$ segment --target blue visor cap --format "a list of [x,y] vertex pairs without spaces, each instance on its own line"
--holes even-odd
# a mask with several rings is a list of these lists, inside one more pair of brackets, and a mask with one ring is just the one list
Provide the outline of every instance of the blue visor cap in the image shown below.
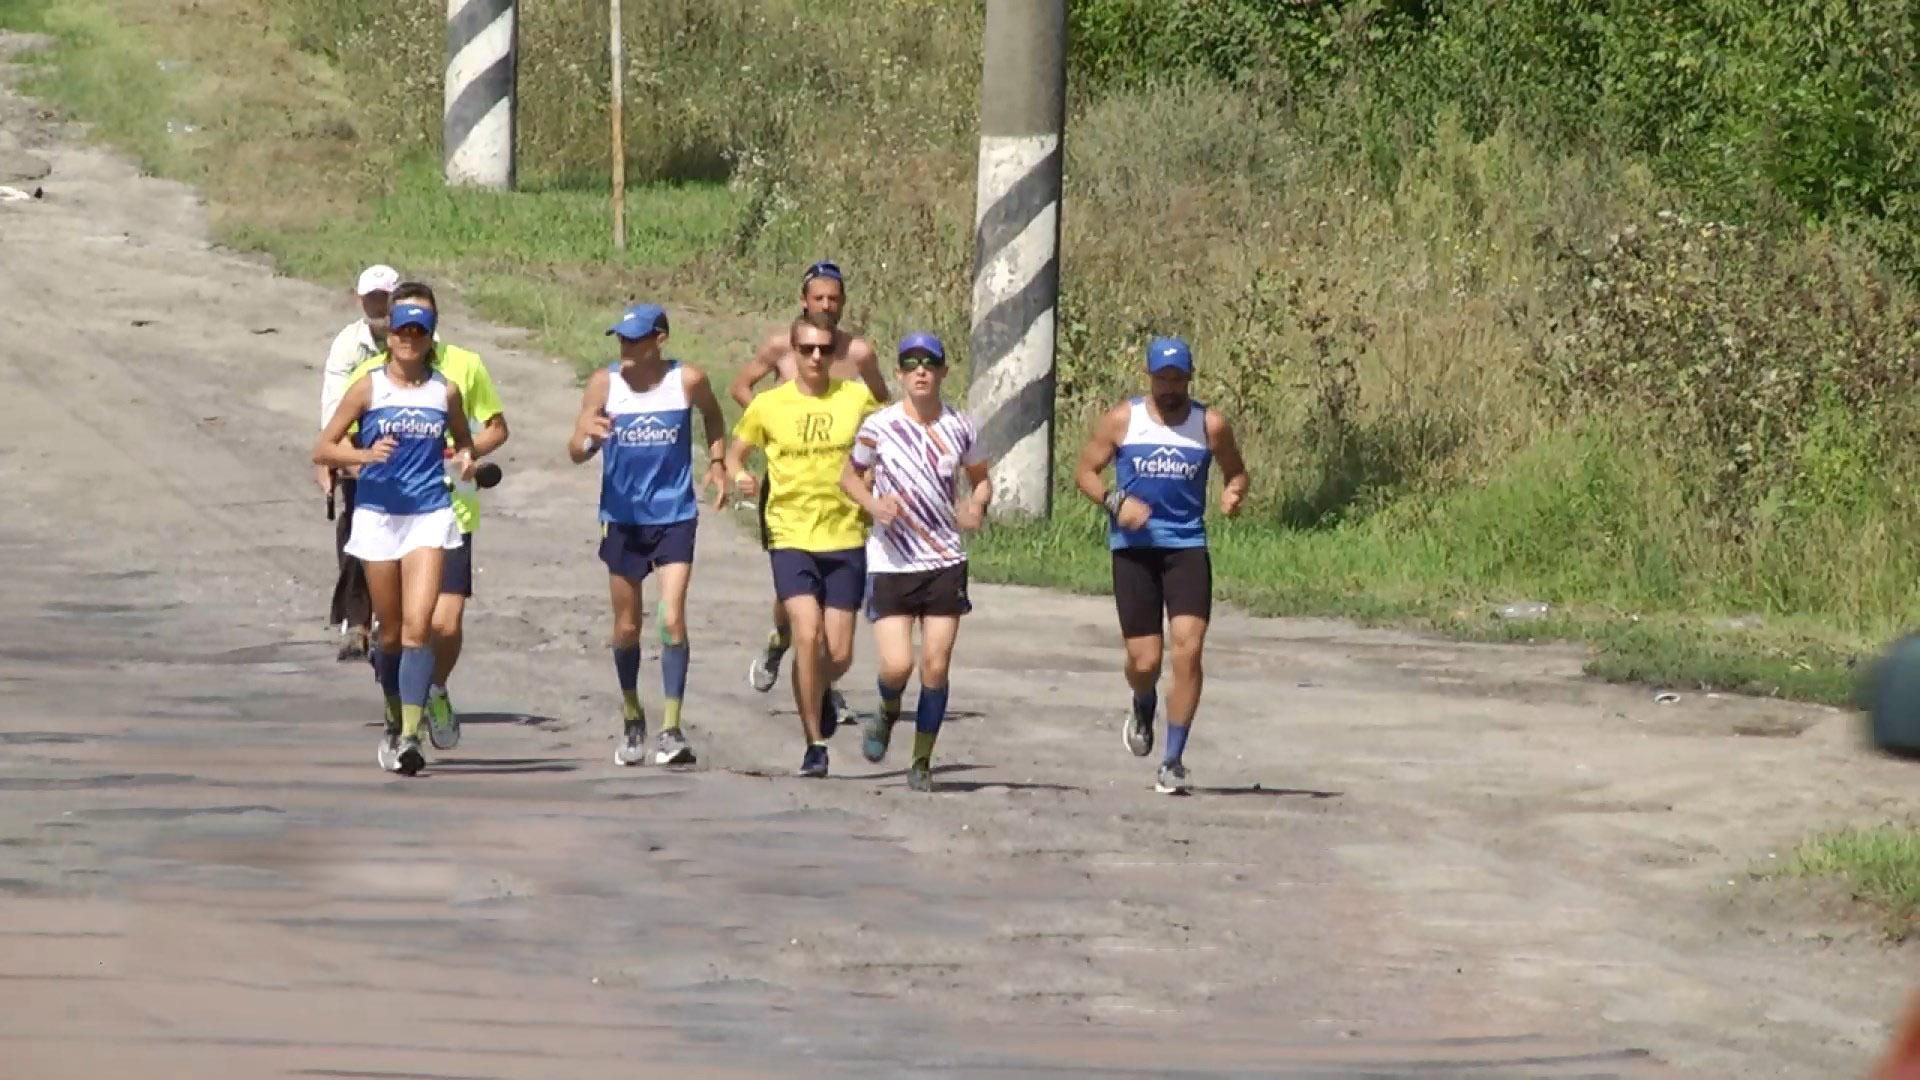
[[1168,370],[1174,370],[1189,374],[1193,373],[1193,362],[1190,348],[1184,340],[1177,338],[1163,338],[1155,338],[1146,348],[1147,370],[1152,373]]
[[897,352],[897,356],[904,357],[913,352],[923,352],[942,363],[946,361],[943,344],[936,335],[926,332],[915,332],[907,335],[900,340]]
[[841,269],[836,263],[822,260],[810,266],[803,277],[803,287],[816,278],[829,278],[844,285],[844,277]]
[[638,340],[668,329],[668,317],[663,307],[652,304],[640,304],[628,308],[617,323],[607,331],[607,335],[615,335],[628,340]]
[[437,324],[436,314],[433,309],[418,304],[404,303],[391,308],[389,325],[390,331],[397,331],[408,326],[419,327],[430,336],[435,331]]

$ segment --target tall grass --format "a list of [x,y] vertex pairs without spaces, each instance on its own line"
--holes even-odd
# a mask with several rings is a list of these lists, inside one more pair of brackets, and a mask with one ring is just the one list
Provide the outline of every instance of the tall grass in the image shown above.
[[[1199,355],[1198,394],[1234,417],[1257,478],[1246,517],[1221,527],[1217,559],[1223,591],[1259,609],[1421,617],[1466,633],[1576,633],[1611,648],[1610,673],[1717,680],[1836,697],[1850,657],[1915,620],[1920,566],[1912,550],[1920,301],[1898,272],[1912,159],[1898,138],[1912,83],[1886,88],[1864,76],[1911,69],[1882,12],[1858,24],[1738,20],[1747,0],[1676,14],[1635,2],[1603,21],[1592,3],[1265,5],[1246,0],[1090,0],[1076,5],[1059,352],[1059,457],[1068,464],[1092,414],[1138,388],[1138,350],[1153,333],[1185,334]],[[850,322],[881,339],[920,326],[966,341],[981,7],[928,0],[626,0],[632,248],[617,258],[604,238],[607,89],[604,5],[572,0],[522,6],[521,192],[445,193],[437,184],[441,9],[361,0],[212,0],[152,7],[138,0],[0,0],[61,23],[69,45],[58,92],[164,168],[208,183],[228,238],[268,251],[299,272],[338,281],[372,253],[463,286],[487,314],[531,324],[544,344],[587,362],[601,343],[578,329],[598,310],[644,292],[695,312],[678,337],[729,364],[763,326],[720,313],[790,311],[800,265],[831,256],[850,269]],[[1067,495],[1054,522],[998,527],[981,540],[982,573],[1098,589],[1105,574],[1097,521]],[[1793,89],[1792,115],[1831,120],[1856,107],[1870,129],[1813,148],[1757,126],[1767,101],[1742,73]],[[1488,606],[1519,598],[1550,600],[1561,615],[1518,632],[1486,622]],[[1856,188],[1817,191],[1793,178],[1821,151]],[[1797,41],[1844,48],[1819,72],[1792,67]],[[160,109],[198,122],[195,136],[164,135]],[[1659,69],[1650,53],[1667,48],[1700,68]],[[184,61],[154,93],[156,58]]]

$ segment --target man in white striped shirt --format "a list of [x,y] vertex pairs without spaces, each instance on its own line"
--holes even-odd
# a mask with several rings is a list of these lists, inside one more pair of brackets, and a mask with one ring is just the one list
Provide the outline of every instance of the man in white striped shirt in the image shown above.
[[965,413],[945,406],[940,393],[947,369],[942,342],[931,333],[911,333],[898,344],[898,371],[905,399],[874,413],[862,424],[842,477],[842,487],[874,520],[866,548],[868,579],[867,613],[875,635],[881,712],[866,724],[863,752],[869,761],[879,762],[886,754],[893,724],[899,720],[903,691],[914,670],[913,628],[919,622],[922,636],[919,664],[921,689],[915,716],[916,736],[907,782],[913,790],[932,791],[930,755],[947,710],[949,665],[961,617],[969,611],[966,555],[960,532],[979,528],[992,495],[987,463],[981,458],[976,427]]

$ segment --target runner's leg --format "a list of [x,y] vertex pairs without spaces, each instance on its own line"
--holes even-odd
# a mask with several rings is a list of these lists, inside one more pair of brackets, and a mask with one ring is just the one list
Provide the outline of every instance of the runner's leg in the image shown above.
[[867,723],[862,752],[870,762],[883,760],[890,741],[892,725],[900,719],[902,695],[913,671],[913,618],[902,615],[890,615],[874,620],[872,627],[878,673],[876,679],[881,711]]
[[912,768],[917,773],[930,774],[930,760],[938,734],[947,713],[949,686],[949,669],[960,621],[957,616],[928,616],[922,620],[922,646],[920,662],[921,689],[917,706]]
[[402,733],[403,740],[417,738],[433,674],[433,656],[431,648],[431,627],[433,611],[440,593],[440,581],[444,552],[442,548],[428,546],[415,549],[405,554],[399,564],[401,589],[400,666]]
[[1123,731],[1125,744],[1137,757],[1151,753],[1154,735],[1153,724],[1157,703],[1157,682],[1161,672],[1163,645],[1164,594],[1160,554],[1154,550],[1123,549],[1112,552],[1114,597],[1125,648],[1124,673],[1133,697]]
[[612,636],[612,655],[622,698],[623,731],[621,744],[616,748],[616,762],[625,765],[638,764],[644,759],[645,719],[637,688],[640,662],[640,634],[643,579],[632,578],[610,571],[608,578],[613,623]]

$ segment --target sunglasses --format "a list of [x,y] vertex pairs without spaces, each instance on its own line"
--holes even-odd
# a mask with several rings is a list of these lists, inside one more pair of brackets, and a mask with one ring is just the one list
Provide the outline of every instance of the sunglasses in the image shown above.
[[821,344],[815,343],[795,345],[795,351],[800,354],[811,356],[821,356],[830,354],[834,347],[830,344]]
[[922,353],[913,353],[899,357],[898,362],[899,369],[903,371],[910,371],[923,368],[930,369],[942,369],[946,366],[944,360]]

